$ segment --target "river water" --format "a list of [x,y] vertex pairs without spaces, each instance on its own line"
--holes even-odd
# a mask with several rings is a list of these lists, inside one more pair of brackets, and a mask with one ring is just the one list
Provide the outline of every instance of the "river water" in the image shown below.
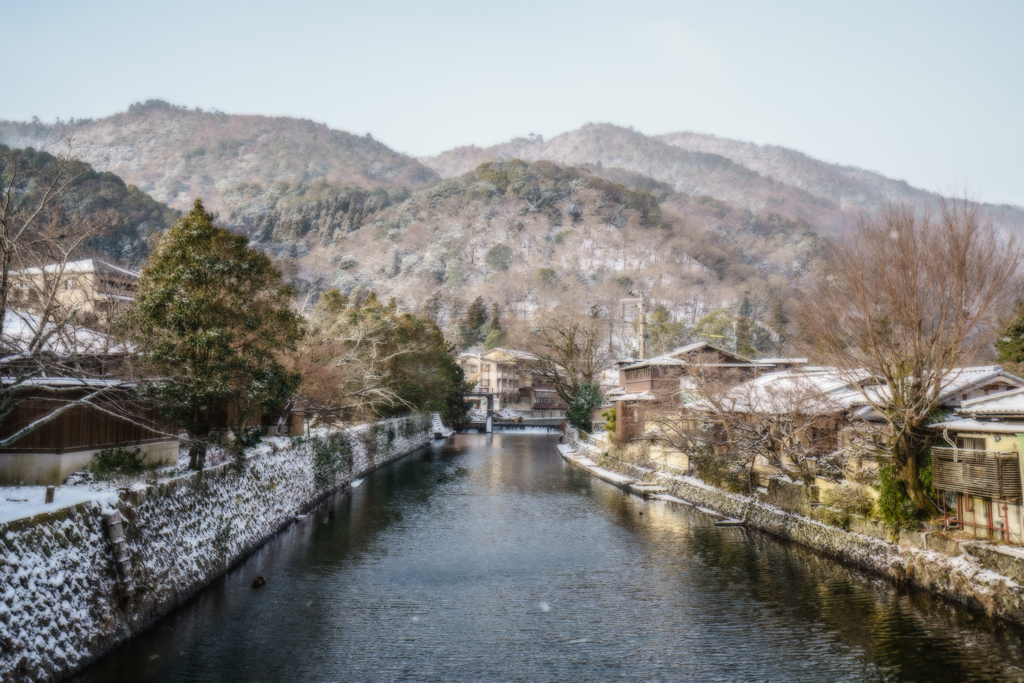
[[[718,528],[700,514],[662,502],[645,502],[567,466],[556,453],[554,436],[513,434],[463,435],[425,449],[368,477],[360,487],[339,495],[274,540],[172,615],[82,673],[81,681],[727,681],[988,681],[1024,679],[1024,630],[995,622],[920,593],[899,590],[797,546],[739,528]],[[266,575],[266,586],[253,590],[250,579]]]

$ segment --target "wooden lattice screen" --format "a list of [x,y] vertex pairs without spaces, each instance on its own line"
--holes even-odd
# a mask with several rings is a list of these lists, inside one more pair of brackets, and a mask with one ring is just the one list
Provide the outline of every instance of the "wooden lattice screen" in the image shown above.
[[1018,455],[1014,453],[937,447],[932,449],[933,463],[933,484],[936,490],[957,492],[996,500],[1017,501],[1022,500],[1022,487]]

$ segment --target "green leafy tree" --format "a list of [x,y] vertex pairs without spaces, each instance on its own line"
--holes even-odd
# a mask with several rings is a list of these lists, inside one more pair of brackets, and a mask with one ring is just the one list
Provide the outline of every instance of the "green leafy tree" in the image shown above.
[[693,335],[714,345],[732,349],[735,341],[734,318],[727,310],[717,310],[708,314],[699,320],[693,331]]
[[202,470],[210,437],[216,431],[231,427],[238,433],[248,418],[283,404],[298,385],[298,375],[285,369],[278,359],[279,352],[294,348],[301,335],[300,318],[288,308],[293,294],[267,256],[248,247],[248,239],[213,224],[213,217],[197,199],[192,210],[163,236],[141,276],[135,302],[119,322],[123,335],[137,348],[142,360],[159,379],[148,383],[144,389],[158,403],[164,415],[189,433],[190,468]]
[[567,422],[572,426],[582,431],[589,433],[592,429],[591,419],[592,411],[602,404],[603,399],[599,385],[595,382],[586,382],[581,384],[570,402],[566,417]]
[[464,424],[469,407],[466,397],[471,389],[454,357],[454,347],[446,341],[436,323],[427,316],[399,312],[393,300],[383,306],[372,291],[362,301],[350,300],[333,289],[322,295],[309,318],[309,330],[290,362],[303,377],[298,393],[304,407],[325,423],[339,419],[351,421],[403,415],[416,411],[438,411],[447,425]]
[[506,337],[506,333],[502,330],[498,329],[496,330],[492,329],[488,334],[485,340],[484,345],[486,350],[491,350],[502,345]]
[[685,338],[686,334],[685,324],[681,321],[673,321],[670,312],[662,305],[657,305],[647,316],[647,329],[648,355],[654,356],[666,353],[680,346]]

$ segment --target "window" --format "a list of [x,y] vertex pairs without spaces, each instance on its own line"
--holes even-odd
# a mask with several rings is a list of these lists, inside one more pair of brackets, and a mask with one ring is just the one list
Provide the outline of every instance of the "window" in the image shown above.
[[957,448],[969,450],[986,450],[986,441],[984,438],[976,437],[968,437],[956,436],[956,442]]
[[75,289],[77,286],[77,278],[68,278],[65,282],[65,289]]

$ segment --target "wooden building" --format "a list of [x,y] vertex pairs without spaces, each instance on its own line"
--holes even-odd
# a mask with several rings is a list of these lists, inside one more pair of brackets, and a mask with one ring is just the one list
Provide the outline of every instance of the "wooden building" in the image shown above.
[[963,401],[953,418],[931,426],[940,434],[945,445],[932,447],[933,483],[944,509],[947,526],[960,529],[976,537],[999,540],[1018,545],[1024,544],[1024,519],[1022,515],[1022,485],[1021,454],[1024,449],[1024,388]]
[[[0,448],[0,484],[61,484],[72,473],[81,469],[101,450],[123,446],[130,449],[139,448],[145,462],[173,464],[178,460],[179,441],[172,426],[167,424],[152,407],[133,409],[131,417],[121,417],[127,402],[135,401],[131,396],[132,386],[118,380],[63,378],[52,378],[22,382],[12,389],[19,396],[8,418],[0,426],[0,439],[7,439],[35,423],[40,424],[10,445]],[[91,395],[94,408],[87,404],[74,404]]]

